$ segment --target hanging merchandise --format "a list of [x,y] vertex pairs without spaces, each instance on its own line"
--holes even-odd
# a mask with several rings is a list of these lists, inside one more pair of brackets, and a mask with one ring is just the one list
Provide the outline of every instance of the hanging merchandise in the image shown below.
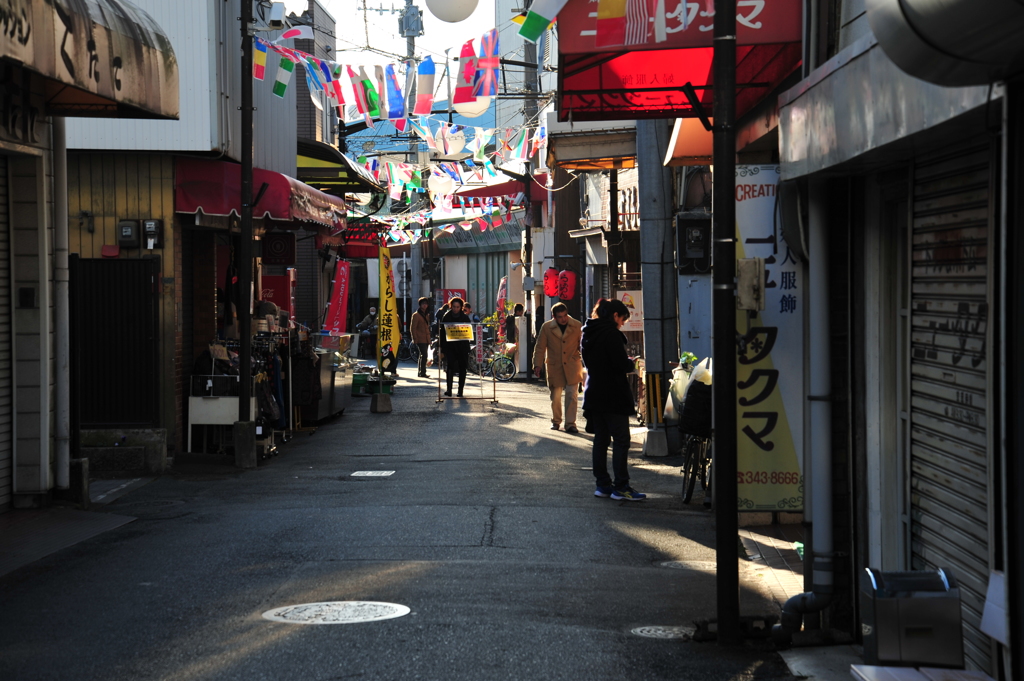
[[480,38],[480,51],[479,58],[475,64],[476,68],[474,79],[474,95],[478,97],[483,96],[497,96],[497,71],[500,67],[500,57],[499,38],[497,29],[491,29]]
[[419,65],[417,71],[417,96],[413,115],[429,115],[432,111],[434,83],[435,79],[435,66],[431,57],[428,55]]
[[546,270],[543,276],[543,287],[545,296],[550,297],[557,297],[559,290],[559,272],[556,268],[552,267]]
[[570,270],[563,270],[558,275],[558,297],[562,300],[570,301],[575,297],[576,281],[576,273]]

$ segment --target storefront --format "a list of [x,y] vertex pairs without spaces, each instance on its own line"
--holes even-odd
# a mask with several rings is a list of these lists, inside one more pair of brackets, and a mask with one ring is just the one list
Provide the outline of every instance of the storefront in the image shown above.
[[[178,113],[178,73],[175,55],[162,29],[146,14],[129,3],[106,0],[84,3],[61,0],[14,0],[5,4],[4,38],[0,42],[0,206],[0,362],[0,510],[44,503],[53,489],[68,489],[72,438],[69,324],[67,175],[64,117],[82,117],[177,119]],[[49,360],[39,361],[39,347],[55,348]]]

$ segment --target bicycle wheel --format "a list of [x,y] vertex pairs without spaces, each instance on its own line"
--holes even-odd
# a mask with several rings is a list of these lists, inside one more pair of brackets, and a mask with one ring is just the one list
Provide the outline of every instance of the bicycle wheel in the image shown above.
[[514,377],[516,373],[514,364],[510,358],[502,356],[495,359],[491,365],[491,369],[498,381],[507,381]]
[[699,475],[698,467],[701,465],[700,457],[702,452],[700,438],[690,435],[684,450],[685,453],[683,471],[682,494],[682,499],[683,503],[689,504],[693,494],[696,480]]
[[411,342],[406,346],[408,347],[409,357],[413,362],[418,362],[419,358],[419,348],[417,344]]
[[475,375],[479,373],[480,368],[476,358],[475,352],[471,348],[471,351],[467,359],[467,373],[471,375]]
[[398,345],[397,354],[397,359],[400,361],[406,361],[410,359],[410,354],[409,343],[403,341]]

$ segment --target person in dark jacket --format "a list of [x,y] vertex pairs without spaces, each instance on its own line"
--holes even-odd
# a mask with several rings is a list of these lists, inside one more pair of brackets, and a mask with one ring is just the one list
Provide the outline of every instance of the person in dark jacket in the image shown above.
[[470,340],[449,341],[445,330],[447,324],[461,323],[470,324],[468,316],[462,311],[463,301],[460,297],[453,297],[449,302],[450,309],[441,320],[439,329],[440,351],[446,363],[447,383],[447,390],[444,394],[449,397],[452,395],[453,379],[457,373],[459,380],[457,397],[462,397],[467,374]]
[[[634,365],[626,351],[626,337],[620,330],[631,314],[623,302],[616,299],[601,299],[595,307],[591,317],[583,326],[581,341],[582,358],[588,374],[584,390],[583,410],[588,420],[588,430],[593,429],[592,469],[596,480],[595,496],[630,501],[641,501],[647,496],[630,488],[627,464],[630,441],[629,418],[636,412],[627,376],[634,371]],[[613,480],[607,470],[607,450],[611,443],[613,448],[612,459]]]

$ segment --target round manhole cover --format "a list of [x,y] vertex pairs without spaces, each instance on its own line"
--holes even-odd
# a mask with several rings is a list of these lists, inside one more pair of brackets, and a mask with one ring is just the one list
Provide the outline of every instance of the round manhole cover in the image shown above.
[[690,626],[646,626],[636,628],[632,630],[632,634],[644,637],[660,639],[691,639],[697,628]]
[[294,605],[273,609],[263,613],[263,618],[278,622],[302,624],[345,624],[378,621],[405,616],[411,612],[410,608],[403,605],[381,602],[343,601],[341,602],[325,602]]

